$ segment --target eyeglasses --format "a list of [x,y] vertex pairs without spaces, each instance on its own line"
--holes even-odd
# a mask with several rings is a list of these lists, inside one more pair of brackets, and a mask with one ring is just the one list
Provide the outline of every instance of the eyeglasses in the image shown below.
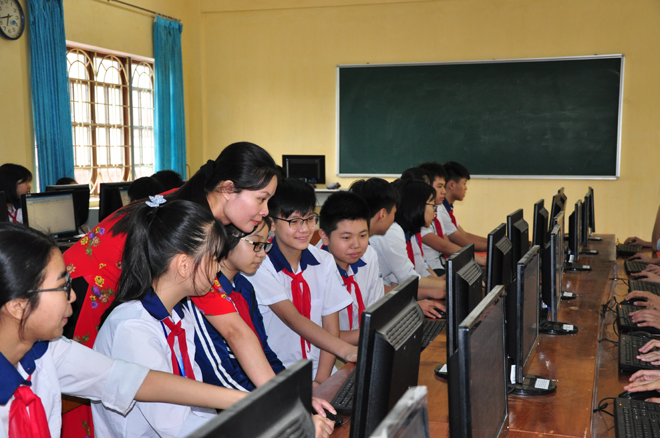
[[250,240],[246,238],[241,239],[245,241],[253,246],[253,250],[258,253],[262,250],[264,250],[266,254],[268,254],[272,248],[273,244],[272,242],[255,242]]
[[71,300],[70,299],[72,287],[72,281],[68,272],[65,277],[66,281],[62,287],[49,289],[28,290],[27,292],[31,293],[44,292],[66,292],[67,296],[67,301]]
[[305,222],[307,223],[309,229],[315,229],[319,223],[319,215],[314,215],[307,218],[303,219],[298,218],[289,220],[272,216],[268,216],[272,219],[281,221],[288,222],[291,230],[296,230],[300,229]]
[[433,206],[433,211],[436,212],[437,212],[437,205],[433,203],[426,203],[426,205],[430,205]]

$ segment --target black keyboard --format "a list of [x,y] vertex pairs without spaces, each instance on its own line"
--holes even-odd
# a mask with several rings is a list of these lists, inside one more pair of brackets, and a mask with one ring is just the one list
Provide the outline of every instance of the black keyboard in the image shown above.
[[645,262],[635,261],[626,261],[624,265],[627,274],[630,275],[630,274],[642,272],[648,265],[649,264]]
[[426,348],[442,331],[446,325],[446,321],[442,320],[429,320],[425,319],[423,323],[422,348],[422,350]]
[[660,334],[660,329],[652,327],[641,327],[634,323],[631,318],[629,314],[635,311],[644,309],[644,307],[641,307],[630,304],[624,304],[622,303],[617,305],[617,321],[619,328],[621,332],[642,331],[654,334]]
[[616,247],[617,255],[619,255],[623,257],[628,257],[633,255],[642,251],[642,246],[638,245],[624,244],[618,244]]
[[649,402],[616,398],[614,405],[615,429],[615,436],[618,438],[660,438],[660,404]]
[[354,397],[356,369],[353,369],[331,402],[332,405],[339,415],[352,415],[352,409],[353,397]]
[[639,280],[629,280],[629,291],[647,291],[659,296],[660,296],[660,284],[657,283],[647,282]]
[[660,366],[653,365],[649,362],[645,362],[638,359],[639,349],[651,339],[646,337],[627,334],[621,334],[619,337],[619,371],[634,372],[641,369],[660,370]]

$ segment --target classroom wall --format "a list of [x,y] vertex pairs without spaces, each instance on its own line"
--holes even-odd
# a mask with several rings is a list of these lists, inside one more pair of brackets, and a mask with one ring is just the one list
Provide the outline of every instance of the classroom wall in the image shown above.
[[[266,147],[279,162],[282,154],[326,154],[326,179],[348,186],[352,180],[336,178],[336,64],[427,62],[586,55],[621,53],[626,54],[621,162],[621,178],[615,181],[555,180],[471,180],[466,201],[456,206],[457,215],[466,229],[485,235],[515,209],[523,207],[529,220],[534,202],[543,197],[548,202],[559,187],[565,185],[570,203],[583,196],[590,184],[596,192],[596,231],[624,236],[636,234],[649,238],[660,198],[660,185],[655,177],[660,157],[658,122],[660,114],[660,86],[657,78],[660,67],[660,3],[655,0],[430,0],[263,0],[247,2],[240,0],[204,0],[201,6],[203,156],[214,156],[220,148],[234,141],[249,140]],[[443,156],[420,157],[420,161],[430,159],[443,160]]]

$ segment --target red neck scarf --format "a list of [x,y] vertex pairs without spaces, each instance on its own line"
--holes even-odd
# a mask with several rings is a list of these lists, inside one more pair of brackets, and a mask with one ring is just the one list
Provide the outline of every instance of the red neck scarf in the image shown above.
[[435,227],[436,233],[440,238],[444,238],[443,230],[440,222],[436,216],[435,218],[434,216],[433,223]]
[[[406,244],[407,253],[408,257],[414,266],[415,266],[415,259],[411,241],[412,240],[412,236],[410,236],[410,239],[407,239]],[[422,239],[421,238],[421,232],[420,234],[419,232],[414,235],[418,243],[422,257],[424,255],[421,243]]]
[[457,229],[458,227],[457,222],[454,215],[453,208],[447,210],[452,222]]
[[[281,271],[292,279],[291,287],[293,304],[300,314],[308,319],[311,317],[311,293],[308,285],[303,276],[303,270],[298,274],[293,274],[285,268]],[[307,357],[307,352],[311,347],[310,343],[302,337],[300,339],[301,345],[302,357],[306,359]]]
[[[167,336],[167,341],[170,348],[174,373],[175,375],[182,376],[195,380],[194,371],[193,371],[188,353],[185,331],[181,326],[181,321],[175,324],[171,320],[169,317],[161,321],[169,328],[170,332]],[[181,367],[174,350],[174,345],[175,339],[178,339],[179,347],[182,356],[183,368],[184,368],[182,373]]]
[[17,217],[18,211],[18,209],[14,208],[13,213],[7,208],[9,218],[12,223],[18,223]]
[[[362,313],[365,309],[362,296],[361,291],[358,284],[354,279],[354,275],[351,275],[347,277],[342,277],[345,285],[350,294],[351,292],[351,287],[355,295],[358,306],[358,327],[360,322]],[[351,304],[346,308],[348,313],[349,325],[349,329],[352,330],[353,328],[353,305]]]
[[[231,299],[234,304],[239,315],[255,334],[257,338],[261,344],[261,340],[255,328],[250,314],[250,310],[247,302],[240,292],[236,291],[233,291],[230,296]],[[263,343],[262,346],[263,349]]]
[[29,386],[22,385],[18,387],[14,393],[14,400],[11,405],[9,415],[9,421],[8,436],[12,438],[49,438],[51,437],[44,408],[40,398],[35,394]]

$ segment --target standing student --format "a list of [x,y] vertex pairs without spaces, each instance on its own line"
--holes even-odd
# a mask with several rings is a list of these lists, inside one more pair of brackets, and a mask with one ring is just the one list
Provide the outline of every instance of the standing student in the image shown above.
[[71,304],[75,297],[60,251],[52,239],[40,232],[17,224],[3,223],[0,227],[0,437],[60,437],[62,404],[61,393],[88,398],[118,412],[127,413],[134,408],[134,399],[144,402],[161,402],[212,406],[223,409],[244,396],[241,393],[211,386],[157,371],[151,371],[146,367],[110,358],[62,337],[63,327],[72,311]]
[[21,195],[31,192],[32,173],[26,168],[16,164],[8,163],[0,166],[0,191],[4,191],[7,205],[0,208],[6,208],[9,216],[9,221],[15,223],[23,223],[23,214],[21,206]]
[[267,257],[254,275],[248,277],[255,290],[268,336],[273,341],[271,346],[285,367],[302,358],[311,359],[313,366],[314,387],[327,379],[333,370],[336,355],[347,361],[357,361],[357,348],[339,339],[339,323],[338,312],[352,303],[352,299],[346,291],[332,256],[309,244],[319,219],[314,210],[316,201],[314,191],[310,186],[299,180],[289,178],[281,182],[276,193],[269,201],[270,217],[273,221],[273,246]]
[[449,240],[460,247],[466,246],[470,243],[475,244],[475,251],[487,251],[487,239],[483,237],[469,233],[462,228],[458,222],[454,214],[454,203],[457,201],[463,201],[467,191],[467,182],[470,178],[470,173],[465,167],[458,163],[450,161],[444,164],[443,166],[447,174],[446,187],[445,185],[446,193],[442,206],[438,206],[438,216],[442,225],[444,233],[449,237]]
[[378,264],[378,256],[375,250],[369,246],[369,208],[365,201],[359,195],[349,192],[338,192],[333,194],[324,202],[320,214],[320,227],[319,234],[324,247],[333,257],[343,281],[353,300],[351,305],[340,311],[339,315],[340,329],[340,338],[353,345],[357,345],[359,340],[359,328],[362,312],[368,307],[384,296],[384,288]]

